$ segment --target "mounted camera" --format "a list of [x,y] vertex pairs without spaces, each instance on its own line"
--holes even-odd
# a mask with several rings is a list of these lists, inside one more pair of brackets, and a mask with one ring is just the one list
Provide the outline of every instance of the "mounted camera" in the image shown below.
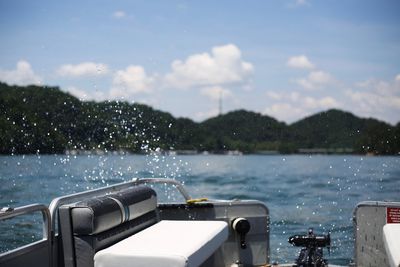
[[327,247],[330,253],[330,244],[331,240],[330,238],[330,234],[326,235],[315,235],[312,228],[310,228],[307,235],[294,235],[289,238],[288,242],[295,246],[303,247],[300,252],[299,256],[296,260],[296,265],[294,266],[301,267],[323,267],[328,266],[327,260],[323,259],[323,247]]

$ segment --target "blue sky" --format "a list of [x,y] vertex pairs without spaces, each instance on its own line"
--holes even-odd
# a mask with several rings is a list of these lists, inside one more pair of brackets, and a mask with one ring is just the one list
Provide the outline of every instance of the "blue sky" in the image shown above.
[[335,108],[346,110],[362,117],[374,117],[394,124],[400,121],[400,1],[396,0],[337,0],[191,1],[15,1],[0,1],[0,80],[12,84],[24,85],[31,84],[54,85],[84,100],[102,101],[109,99],[144,103],[178,116],[200,121],[218,114],[218,98],[223,95],[223,112],[240,109],[259,112],[289,123],[320,111]]

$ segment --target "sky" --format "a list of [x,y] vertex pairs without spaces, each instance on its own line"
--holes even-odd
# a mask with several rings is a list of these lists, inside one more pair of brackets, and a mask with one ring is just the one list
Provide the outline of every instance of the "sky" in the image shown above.
[[0,80],[9,84],[24,85],[32,84],[57,86],[82,100],[114,100],[143,103],[176,116],[201,121],[219,114],[221,100],[223,113],[240,109],[263,113],[288,124],[321,111],[333,108],[349,111],[360,117],[373,117],[395,125],[400,119],[400,0],[266,0],[184,1],[180,0],[156,1],[99,0],[95,1],[3,0],[0,5]]

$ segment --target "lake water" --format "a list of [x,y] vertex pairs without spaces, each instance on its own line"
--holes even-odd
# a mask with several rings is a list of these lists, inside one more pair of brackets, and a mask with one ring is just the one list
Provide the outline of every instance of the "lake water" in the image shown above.
[[[350,262],[353,256],[353,238],[352,217],[353,209],[358,202],[366,200],[387,200],[400,201],[400,157],[329,156],[315,155],[311,156],[291,155],[259,156],[255,155],[237,156],[207,155],[182,156],[142,155],[73,156],[59,155],[33,156],[0,156],[0,206],[19,206],[36,202],[47,204],[54,198],[63,195],[130,180],[134,177],[163,177],[174,178],[184,183],[193,197],[205,197],[219,199],[256,199],[265,203],[270,210],[271,222],[271,260],[281,262],[295,259],[298,249],[290,246],[287,242],[289,235],[305,233],[309,227],[313,227],[316,233],[331,233],[332,249],[329,259],[331,263],[346,264]],[[42,232],[34,222],[39,218],[29,223],[17,223],[25,232],[14,234],[4,228],[11,226],[3,222],[0,226],[0,251],[17,244],[21,239],[34,238]]]

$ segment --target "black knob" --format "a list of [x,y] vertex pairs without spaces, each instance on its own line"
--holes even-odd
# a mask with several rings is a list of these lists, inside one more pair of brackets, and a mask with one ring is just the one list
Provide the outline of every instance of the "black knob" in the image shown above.
[[251,227],[249,222],[247,219],[243,218],[235,218],[232,222],[232,228],[239,234],[240,238],[240,244],[242,249],[245,249],[247,246],[245,241],[245,237],[248,232],[249,232]]

